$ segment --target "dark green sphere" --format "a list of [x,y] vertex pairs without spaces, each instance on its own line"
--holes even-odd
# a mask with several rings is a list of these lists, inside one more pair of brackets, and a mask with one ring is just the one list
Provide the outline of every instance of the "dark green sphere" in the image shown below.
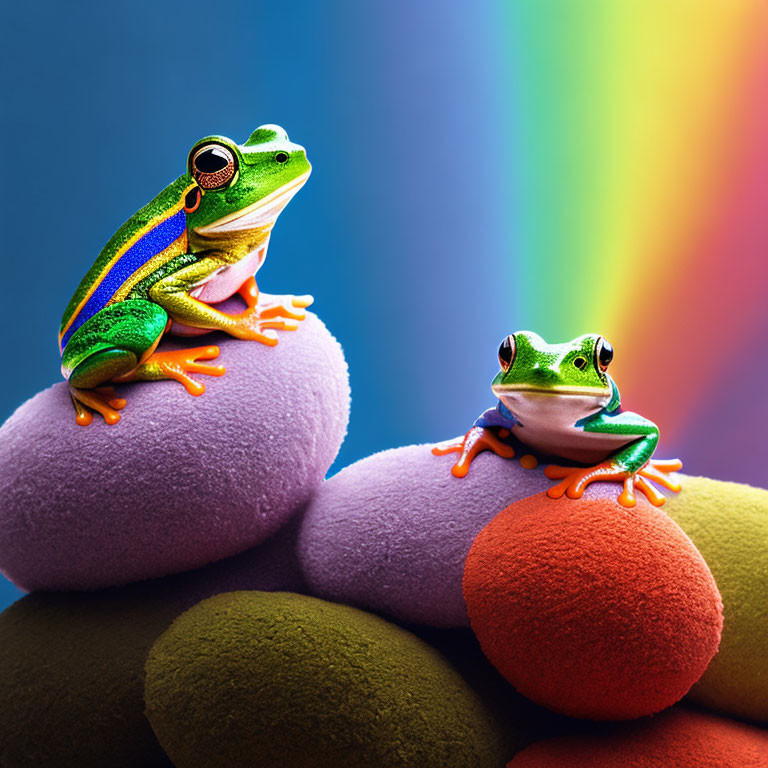
[[262,546],[192,572],[97,592],[35,593],[23,597],[0,614],[0,768],[171,768],[171,763],[158,743],[144,713],[144,664],[154,642],[183,611],[209,595],[244,588],[300,588],[300,579],[293,551],[294,526],[289,526]]
[[157,742],[143,712],[143,665],[153,642],[186,607],[173,600],[155,598],[148,589],[133,588],[95,593],[34,593],[19,600],[0,614],[0,768],[170,768],[171,764]]
[[153,646],[146,663],[146,712],[159,741],[178,768],[243,768],[247,766],[280,766],[284,768],[486,768],[499,768],[509,757],[499,725],[478,696],[436,650],[405,630],[361,610],[297,594],[248,591],[223,594],[201,602],[176,619]]

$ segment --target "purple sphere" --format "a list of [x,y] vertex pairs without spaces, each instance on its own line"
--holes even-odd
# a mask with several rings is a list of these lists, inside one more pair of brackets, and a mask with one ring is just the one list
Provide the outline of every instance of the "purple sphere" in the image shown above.
[[201,397],[193,397],[176,381],[142,382],[116,387],[128,402],[119,423],[109,426],[97,414],[89,427],[78,426],[66,383],[57,383],[20,406],[0,430],[0,571],[24,590],[87,589],[118,585],[196,568],[262,543],[305,505],[331,465],[345,435],[349,411],[348,372],[340,346],[317,317],[309,314],[297,332],[282,332],[276,348],[212,333],[198,340],[168,340],[161,348],[186,348],[216,344],[227,373],[220,378],[194,374],[208,388]]
[[351,465],[324,483],[313,499],[303,519],[299,542],[299,557],[311,591],[324,598],[354,604],[405,621],[441,627],[469,626],[462,590],[463,565],[474,538],[496,514],[515,501],[548,489],[552,484],[540,469],[524,470],[516,459],[503,459],[488,452],[478,455],[465,478],[455,478],[450,471],[457,456],[433,456],[429,445],[416,445],[382,452]]

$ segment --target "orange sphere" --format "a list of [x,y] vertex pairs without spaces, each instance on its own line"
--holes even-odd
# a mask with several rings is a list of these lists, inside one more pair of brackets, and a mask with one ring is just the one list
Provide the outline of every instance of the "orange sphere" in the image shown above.
[[624,720],[655,713],[677,702],[701,676],[718,647],[722,626],[722,601],[706,562],[680,528],[662,511],[639,499],[636,507],[627,510],[615,501],[615,486],[595,486],[581,499],[551,499],[543,493],[516,502],[497,515],[476,537],[465,564],[463,588],[471,625],[487,657],[520,693],[549,708],[571,716],[601,720]]
[[650,719],[614,727],[608,732],[565,736],[540,741],[523,750],[508,764],[508,768],[605,768],[615,765],[624,768],[657,768],[661,766],[685,768],[763,768],[768,765],[768,732],[757,727],[713,715],[678,709]]

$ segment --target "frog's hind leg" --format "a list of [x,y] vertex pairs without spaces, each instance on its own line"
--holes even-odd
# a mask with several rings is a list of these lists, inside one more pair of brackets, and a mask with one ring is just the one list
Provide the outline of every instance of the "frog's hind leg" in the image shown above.
[[63,350],[62,373],[68,381],[77,416],[77,423],[85,426],[93,421],[91,410],[100,413],[109,425],[121,420],[119,412],[125,405],[125,400],[116,396],[113,389],[104,386],[137,368],[155,349],[167,326],[168,316],[160,306],[143,300],[128,300],[109,305],[87,320],[71,337]]
[[94,420],[90,409],[99,412],[107,424],[113,424],[120,420],[120,415],[118,411],[125,407],[127,401],[123,398],[117,397],[113,387],[99,387],[91,390],[70,387],[70,392],[76,411],[76,423],[81,426],[88,426]]
[[75,407],[77,424],[84,426],[90,425],[93,419],[91,410],[100,413],[107,424],[116,424],[120,419],[119,411],[126,405],[125,399],[116,396],[114,388],[100,385],[110,380],[116,375],[136,367],[138,361],[135,354],[127,350],[113,348],[99,351],[79,363],[69,376],[70,393]]
[[214,376],[223,376],[226,370],[223,365],[213,365],[197,362],[199,360],[211,360],[219,356],[219,346],[211,346],[177,350],[168,350],[160,352],[154,352],[135,368],[127,373],[112,379],[116,383],[144,380],[154,380],[173,379],[180,382],[191,395],[199,396],[205,392],[205,386],[200,382],[192,378],[189,374],[196,373]]

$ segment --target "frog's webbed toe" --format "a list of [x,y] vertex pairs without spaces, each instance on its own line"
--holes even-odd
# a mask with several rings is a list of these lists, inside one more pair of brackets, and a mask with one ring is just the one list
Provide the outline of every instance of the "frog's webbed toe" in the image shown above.
[[652,480],[663,487],[671,491],[676,493],[680,491],[682,487],[680,483],[673,481],[668,475],[682,469],[682,463],[679,459],[667,460],[659,460],[651,459],[648,463],[639,470],[638,474],[647,479]]
[[145,361],[134,370],[113,380],[117,382],[125,382],[141,380],[147,381],[172,379],[181,383],[190,394],[198,396],[205,392],[205,385],[191,377],[189,373],[195,373],[213,376],[223,376],[227,369],[222,365],[214,365],[198,362],[198,360],[209,360],[217,358],[220,351],[218,346],[213,345],[205,347],[201,347],[179,350],[168,350],[160,352],[155,352]]
[[226,330],[232,335],[240,339],[256,341],[267,346],[276,346],[279,341],[276,331],[294,331],[299,329],[299,321],[284,318],[278,315],[263,317],[260,306],[251,308],[233,317],[234,323]]
[[[550,498],[560,498],[565,495],[573,499],[581,498],[589,484],[599,481],[626,480],[630,475],[613,462],[606,461],[591,467],[578,467],[554,465],[550,465],[545,468],[544,473],[549,479],[562,481],[547,491]],[[629,496],[633,497],[630,503],[624,506],[634,506],[634,498],[630,488]]]
[[306,313],[301,311],[312,304],[314,300],[311,295],[297,296],[290,295],[286,296],[274,296],[262,294],[259,303],[259,316],[264,319],[275,318],[285,318],[289,320],[300,321],[306,319]]
[[619,481],[623,483],[623,488],[617,499],[620,505],[629,508],[636,506],[636,491],[640,491],[653,506],[661,507],[667,499],[648,481],[652,480],[672,491],[679,491],[681,486],[667,478],[664,473],[674,472],[682,468],[682,464],[679,460],[661,461],[651,460],[636,472],[629,472],[623,469],[616,463],[609,460],[594,466],[585,468],[551,465],[545,468],[545,474],[548,478],[562,481],[547,491],[548,496],[557,499],[565,495],[573,499],[581,498],[587,486],[594,482],[603,481]]
[[110,386],[99,387],[92,389],[79,389],[70,385],[70,394],[76,410],[76,423],[81,426],[89,426],[93,420],[92,410],[100,413],[107,424],[116,424],[121,418],[118,412],[126,406],[126,399],[116,396],[114,388]]
[[[515,454],[513,447],[501,441],[490,429],[482,427],[472,427],[464,437],[458,437],[452,440],[442,442],[433,447],[432,451],[433,455],[446,455],[450,453],[460,453],[459,458],[451,470],[452,474],[456,477],[464,477],[468,473],[471,463],[478,454],[485,450],[490,450],[504,458],[513,458]],[[501,429],[498,433],[504,436],[508,436],[509,432]]]

